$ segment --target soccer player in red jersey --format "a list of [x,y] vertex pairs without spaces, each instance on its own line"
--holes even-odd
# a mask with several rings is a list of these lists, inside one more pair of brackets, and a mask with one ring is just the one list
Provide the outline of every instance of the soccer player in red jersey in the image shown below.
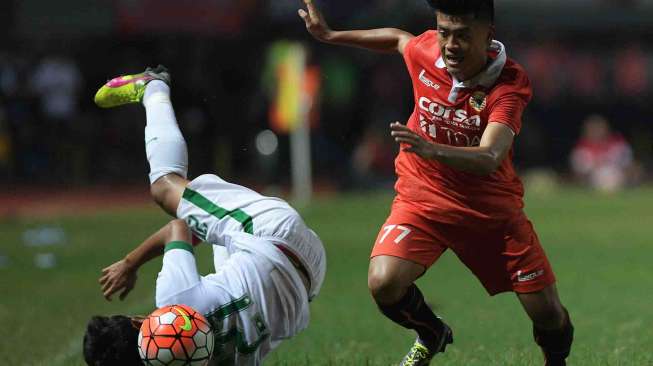
[[513,139],[520,132],[522,112],[531,98],[531,87],[524,69],[508,57],[504,45],[495,40],[493,0],[429,0],[437,22],[437,28],[416,36],[402,30],[390,28],[341,31],[331,30],[311,0],[303,0],[307,8],[298,11],[311,35],[322,42],[402,54],[413,83],[415,108],[406,125],[397,122],[390,125],[391,134],[401,147],[395,162],[397,176],[396,193],[391,212],[379,233],[371,255],[368,277],[368,286],[382,313],[396,323],[417,332],[417,341],[402,361],[402,365],[427,365],[433,356],[453,341],[451,329],[427,306],[421,293],[414,283],[447,249],[451,249],[481,282],[490,295],[508,291],[514,291],[532,321],[535,341],[542,349],[548,366],[564,365],[569,354],[573,337],[573,327],[568,314],[558,298],[554,274],[531,223],[523,212],[523,186],[512,165]]

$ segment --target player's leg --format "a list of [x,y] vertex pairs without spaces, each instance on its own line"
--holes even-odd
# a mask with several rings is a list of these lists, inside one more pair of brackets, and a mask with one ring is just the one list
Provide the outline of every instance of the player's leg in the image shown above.
[[[182,196],[184,188],[187,184],[188,156],[186,142],[179,128],[170,97],[169,79],[164,76],[160,79],[150,81],[145,87],[142,103],[146,111],[145,142],[146,155],[150,166],[149,176],[151,184],[151,193],[156,202],[167,212],[172,216],[176,216],[176,210]],[[162,69],[161,73],[168,73]]]
[[427,304],[421,292],[414,282],[425,270],[424,266],[393,256],[378,256],[371,259],[368,277],[368,286],[381,312],[392,321],[405,328],[415,330],[418,338],[411,349],[402,361],[401,366],[418,365],[427,365],[431,358],[438,352],[444,352],[446,345],[453,342],[451,329],[435,314]]
[[[185,189],[189,182],[187,178],[188,157],[186,143],[178,125],[170,97],[170,76],[168,72],[162,65],[154,69],[149,68],[144,72],[140,74],[120,76],[109,81],[98,91],[95,97],[96,104],[103,108],[107,108],[134,103],[142,103],[146,111],[145,144],[146,154],[150,167],[151,196],[171,216],[177,216],[177,210]],[[218,248],[214,246],[214,260],[216,271],[224,262],[228,256],[224,248]]]
[[430,355],[443,351],[446,344],[450,343],[451,332],[448,326],[437,316],[433,312],[426,302],[423,295],[414,282],[425,272],[425,266],[400,258],[392,256],[377,256],[371,259],[368,275],[368,286],[372,295],[380,310],[385,316],[403,327],[417,331],[419,343],[427,348]]
[[447,344],[452,343],[452,334],[450,329],[427,305],[420,290],[414,283],[425,271],[444,251],[445,247],[437,244],[437,239],[431,234],[421,229],[420,219],[393,207],[393,212],[380,232],[374,247],[368,273],[368,287],[381,312],[395,323],[417,332],[418,340],[403,361],[401,365],[426,365],[436,353],[443,352]]
[[151,192],[154,199],[165,211],[174,216],[185,187],[187,183],[188,155],[185,141],[178,125],[170,98],[170,75],[164,67],[160,66],[154,69],[148,68],[144,73],[120,76],[109,81],[98,91],[95,97],[95,102],[101,107],[107,108],[134,103],[142,103],[146,111],[145,142],[146,155],[150,166],[150,172]]
[[167,174],[151,184],[150,189],[151,194],[156,203],[170,215],[172,216],[176,216],[176,207],[178,206],[184,191],[185,187],[188,183],[188,180],[176,174],[173,173]]
[[409,289],[414,283],[426,270],[424,266],[414,262],[394,256],[384,255],[380,255],[371,258],[368,273],[368,287],[373,297],[377,304],[384,305],[393,304],[402,299]]
[[519,300],[533,323],[533,333],[536,343],[542,348],[546,361],[545,366],[564,366],[566,358],[569,356],[573,339],[574,329],[571,320],[567,311],[562,305],[559,298],[555,284],[553,284],[539,291],[530,293],[516,293]]
[[[170,97],[169,79],[164,77],[159,80],[153,80],[146,85],[142,101],[146,111],[146,121],[145,134],[146,152],[150,168],[151,196],[169,215],[177,217],[177,211],[184,192],[190,182],[186,179],[187,175],[188,159],[186,143],[178,125]],[[225,248],[221,246],[213,245],[214,268],[216,273],[229,256]]]
[[560,302],[555,285],[555,275],[531,223],[525,215],[521,213],[512,217],[508,221],[495,223],[489,222],[484,225],[472,225],[468,227],[457,227],[448,234],[458,239],[458,244],[452,246],[453,251],[478,278],[490,295],[510,291],[515,292],[533,323],[535,339],[543,350],[547,360],[546,365],[551,366],[565,365],[565,359],[569,353],[573,337],[573,327],[566,311]]
[[509,269],[511,273],[512,286],[525,310],[533,322],[533,332],[536,343],[542,348],[546,361],[545,366],[565,366],[565,359],[570,355],[574,329],[567,311],[561,304],[555,284],[555,276],[547,257],[540,243],[532,224],[524,214],[508,222],[506,234],[506,252],[509,256]]

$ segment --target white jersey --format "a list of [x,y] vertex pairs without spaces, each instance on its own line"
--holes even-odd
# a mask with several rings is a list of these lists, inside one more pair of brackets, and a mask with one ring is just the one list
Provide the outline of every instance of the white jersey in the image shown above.
[[[214,351],[213,364],[258,365],[265,355],[284,339],[291,337],[306,327],[309,320],[309,298],[316,296],[323,282],[326,266],[324,249],[317,235],[306,226],[297,212],[281,199],[266,197],[244,187],[229,183],[214,175],[203,175],[192,181],[186,189],[176,215],[187,222],[195,234],[213,245],[226,248],[229,258],[216,269],[216,273],[202,277],[198,274],[191,246],[183,243],[169,244],[164,257],[162,269],[157,280],[156,307],[179,303],[189,305],[205,315],[212,325],[216,341]],[[308,294],[298,271],[285,254],[279,249],[280,245],[294,254],[309,274],[310,289]]]

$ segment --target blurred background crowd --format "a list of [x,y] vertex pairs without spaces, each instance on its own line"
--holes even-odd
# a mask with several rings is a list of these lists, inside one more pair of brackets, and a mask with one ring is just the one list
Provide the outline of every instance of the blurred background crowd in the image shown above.
[[[390,186],[393,179],[393,159],[397,149],[386,128],[391,121],[405,121],[413,109],[412,88],[401,57],[319,44],[310,38],[296,12],[301,5],[300,0],[120,0],[43,2],[39,0],[3,0],[0,4],[0,184],[11,187],[29,185],[70,186],[144,182],[146,162],[143,151],[143,108],[127,107],[108,112],[97,108],[92,101],[95,90],[112,76],[142,71],[146,65],[164,64],[173,72],[173,99],[180,124],[189,143],[191,176],[214,170],[224,177],[261,185],[288,183],[288,136],[278,135],[278,148],[262,151],[256,139],[268,136],[270,100],[265,78],[267,51],[276,39],[301,40],[309,50],[309,63],[320,69],[321,81],[317,111],[311,121],[312,159],[316,183],[340,190]],[[526,68],[533,84],[534,98],[523,118],[524,128],[516,143],[516,164],[523,174],[549,177],[556,181],[573,182],[611,191],[650,180],[653,169],[653,35],[653,0],[580,0],[532,2],[497,0],[497,38],[507,46],[508,54]],[[396,27],[418,34],[434,26],[434,18],[425,1],[415,0],[341,1],[318,1],[333,29]]]

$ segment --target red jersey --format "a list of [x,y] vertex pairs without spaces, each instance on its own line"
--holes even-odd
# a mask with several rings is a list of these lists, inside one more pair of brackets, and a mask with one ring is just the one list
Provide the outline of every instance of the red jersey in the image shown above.
[[[406,125],[428,141],[455,146],[478,146],[482,135],[489,121],[506,124],[516,134],[520,132],[522,112],[532,96],[530,83],[522,67],[507,57],[503,45],[495,40],[489,51],[490,61],[486,70],[472,80],[461,83],[449,74],[441,57],[437,31],[428,31],[408,41],[403,54],[413,84],[415,108]],[[512,162],[513,148],[497,170],[490,175],[482,176],[460,171],[437,161],[424,159],[415,154],[400,151],[395,161],[395,167],[398,178],[395,187],[397,195],[395,204],[408,205],[430,219],[441,222],[458,223],[476,219],[506,219],[523,208],[523,186],[514,169]]]

